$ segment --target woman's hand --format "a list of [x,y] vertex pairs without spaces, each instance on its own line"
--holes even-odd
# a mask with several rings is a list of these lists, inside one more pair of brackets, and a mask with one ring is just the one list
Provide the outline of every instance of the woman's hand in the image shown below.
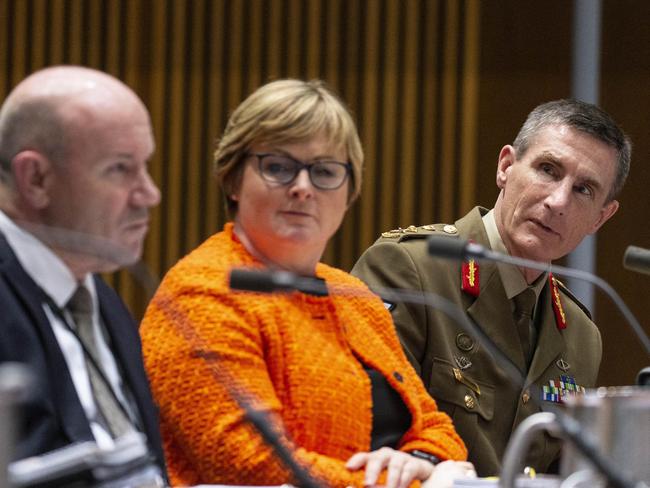
[[386,447],[383,447],[375,451],[369,452],[359,452],[350,457],[346,464],[347,468],[354,471],[365,467],[364,485],[369,486],[375,485],[382,471],[386,468],[387,472],[385,483],[385,488],[407,488],[413,480],[426,480],[432,477],[436,467],[431,463],[425,460],[414,457],[409,454]]
[[431,476],[422,483],[422,488],[452,488],[454,479],[465,478],[476,478],[477,476],[473,466],[471,462],[449,461],[445,461],[436,465]]

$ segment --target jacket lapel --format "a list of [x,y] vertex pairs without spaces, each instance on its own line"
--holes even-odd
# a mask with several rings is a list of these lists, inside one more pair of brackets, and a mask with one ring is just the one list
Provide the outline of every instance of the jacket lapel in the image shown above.
[[146,435],[162,466],[164,464],[158,427],[158,415],[152,400],[148,381],[142,361],[141,345],[137,325],[119,297],[100,277],[94,276],[102,319],[111,342],[111,350],[114,356],[120,372],[127,400],[136,403],[131,406],[138,422]]
[[143,390],[147,391],[147,381],[139,364],[141,360],[141,350],[136,326],[129,313],[114,293],[99,277],[95,276],[95,281],[102,320],[110,339],[111,349],[125,385],[133,395],[138,406],[142,408],[140,394]]
[[36,371],[35,374],[48,374],[48,380],[61,427],[72,442],[93,439],[87,418],[80,402],[64,357],[46,314],[43,309],[43,304],[46,300],[45,292],[35,283],[22,267],[10,247],[4,236],[0,233],[0,272],[5,275],[6,281],[24,306],[25,320],[25,326],[35,328],[42,342],[44,354],[49,368],[48,372]]

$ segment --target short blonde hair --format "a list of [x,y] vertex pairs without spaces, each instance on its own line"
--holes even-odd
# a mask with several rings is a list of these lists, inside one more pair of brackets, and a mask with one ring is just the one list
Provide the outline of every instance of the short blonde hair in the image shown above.
[[231,116],[214,154],[215,173],[224,193],[230,218],[235,216],[237,209],[237,202],[230,197],[239,189],[243,172],[243,163],[250,148],[253,144],[276,143],[280,144],[300,142],[322,133],[332,141],[336,149],[345,149],[352,167],[351,181],[348,202],[354,201],[360,193],[362,178],[362,171],[364,156],[356,126],[349,111],[341,100],[320,80],[305,81],[293,79],[284,79],[271,82],[260,87],[238,106]]

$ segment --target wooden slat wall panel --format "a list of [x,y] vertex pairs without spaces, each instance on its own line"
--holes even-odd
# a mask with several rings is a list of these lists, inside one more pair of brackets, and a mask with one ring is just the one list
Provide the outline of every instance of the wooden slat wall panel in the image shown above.
[[202,236],[208,236],[217,229],[217,225],[225,219],[221,195],[214,190],[216,186],[212,174],[212,155],[216,140],[225,125],[229,108],[223,96],[223,87],[224,79],[219,69],[222,65],[227,42],[224,29],[215,28],[224,17],[224,9],[223,2],[210,2],[208,5],[209,9],[206,18],[209,22],[206,26],[210,49],[206,51],[205,65],[208,70],[206,78],[208,95],[205,101],[206,120],[204,135],[205,161],[197,162],[205,170],[202,174],[203,183],[202,188],[204,197],[201,208],[204,219],[202,227]]
[[454,210],[455,197],[459,193],[454,184],[457,151],[456,134],[458,111],[457,107],[458,85],[458,66],[459,56],[458,47],[460,2],[449,2],[446,7],[444,26],[444,40],[442,48],[443,63],[441,77],[442,87],[440,131],[441,137],[440,142],[441,146],[440,159],[435,163],[440,166],[439,179],[434,186],[439,191],[439,197],[437,201],[443,220],[451,220],[456,214]]
[[415,139],[419,149],[416,162],[418,168],[417,181],[413,201],[420,202],[414,206],[415,222],[432,222],[440,217],[433,200],[436,190],[435,168],[440,162],[436,149],[439,143],[438,128],[440,124],[440,90],[441,82],[437,70],[431,67],[437,67],[441,57],[440,48],[441,44],[440,21],[441,15],[436,5],[430,5],[419,16],[424,19],[419,39],[420,49],[420,64],[417,78],[419,84],[425,88],[420,90],[420,94],[418,98],[419,104],[416,117],[419,122]]
[[[380,98],[379,81],[377,76],[380,59],[380,40],[382,35],[380,21],[380,2],[362,2],[362,11],[358,21],[363,23],[360,29],[364,33],[364,37],[359,44],[367,46],[360,54],[361,59],[359,65],[362,70],[361,106],[357,106],[356,112],[360,115],[359,127],[363,138],[366,159],[367,163],[364,172],[364,185],[362,197],[360,202],[361,216],[355,215],[354,217],[360,218],[360,240],[369,244],[377,235],[378,230],[383,227],[376,222],[377,218],[379,184],[381,184],[381,170],[382,166],[377,147],[381,142],[381,134],[376,130],[381,127],[380,118],[380,111],[383,105],[377,102]],[[355,102],[346,97],[349,104]]]
[[463,80],[461,86],[460,110],[462,122],[459,128],[461,143],[459,149],[460,153],[459,160],[461,168],[460,173],[460,198],[459,203],[461,209],[467,209],[477,204],[475,192],[477,176],[476,166],[478,159],[478,142],[476,137],[478,129],[479,59],[480,26],[479,7],[479,0],[469,0],[466,4],[466,13],[464,21],[465,29],[463,55],[464,59]]
[[[479,41],[479,0],[4,0],[0,2],[0,97],[30,72],[47,65],[61,63],[83,64],[107,71],[123,79],[139,93],[151,111],[157,150],[151,165],[151,174],[162,190],[163,202],[155,213],[145,251],[145,263],[156,280],[183,255],[221,227],[226,217],[213,178],[211,160],[215,142],[233,108],[260,84],[280,77],[323,78],[347,101],[358,122],[367,158],[363,196],[350,210],[327,251],[324,259],[347,270],[380,232],[395,227],[452,219],[475,202]],[[142,313],[148,294],[124,271],[109,278],[137,315]]]
[[[412,137],[399,137],[400,146],[394,158],[398,163],[395,168],[396,176],[398,176],[400,195],[414,195],[418,176],[416,170],[421,171],[414,163],[417,159],[418,147],[418,141],[416,135],[419,122],[417,115],[419,77],[419,55],[418,42],[420,38],[419,31],[422,27],[418,18],[419,13],[418,0],[412,0],[401,6],[405,13],[402,23],[402,36],[403,42],[400,42],[400,56],[403,60],[404,68],[404,78],[401,84],[400,96],[396,97],[400,104],[399,118],[402,122],[403,134],[412,134]],[[398,199],[398,222],[405,222],[411,220],[415,221],[414,209],[417,205],[414,198]]]

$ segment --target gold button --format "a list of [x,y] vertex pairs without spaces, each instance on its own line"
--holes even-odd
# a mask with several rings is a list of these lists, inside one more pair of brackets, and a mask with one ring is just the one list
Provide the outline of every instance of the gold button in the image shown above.
[[526,404],[530,399],[530,394],[528,390],[526,390],[522,395],[522,400],[523,404]]
[[473,397],[471,395],[467,394],[466,396],[465,394],[464,400],[465,404],[468,409],[473,409],[475,406],[475,401]]

